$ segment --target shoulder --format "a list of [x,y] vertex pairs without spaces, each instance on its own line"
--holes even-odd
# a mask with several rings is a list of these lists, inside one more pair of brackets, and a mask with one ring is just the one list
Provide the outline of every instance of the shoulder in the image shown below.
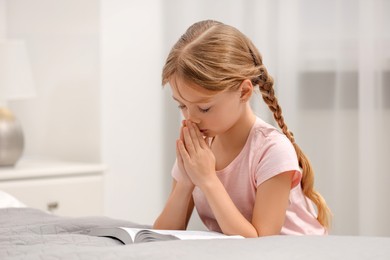
[[283,172],[289,171],[293,171],[297,172],[297,176],[294,177],[295,181],[293,182],[297,182],[299,178],[299,174],[300,170],[297,157],[296,152],[290,140],[286,136],[273,126],[259,119],[257,119],[253,129],[252,136],[250,142],[252,158],[252,165],[258,177],[257,183],[260,183],[271,177]]
[[262,151],[267,150],[270,148],[274,148],[294,149],[292,144],[288,138],[281,131],[275,127],[259,118],[256,118],[256,121],[253,127],[252,132],[251,138],[252,148],[258,151]]

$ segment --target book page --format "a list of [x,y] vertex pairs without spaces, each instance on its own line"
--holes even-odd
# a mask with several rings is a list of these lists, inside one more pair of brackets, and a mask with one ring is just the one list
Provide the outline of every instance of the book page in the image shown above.
[[[218,239],[241,238],[245,238],[241,236],[228,236],[220,233],[209,231],[205,231],[183,230],[168,230],[146,229],[124,228],[121,228],[127,231],[132,237],[133,241],[135,241],[135,237],[136,233],[140,232],[147,231],[147,235],[149,235],[149,237],[153,236],[153,233],[164,235],[177,237],[177,238],[181,240],[198,239]],[[161,239],[164,237],[160,236],[155,237],[159,240],[173,240],[168,237],[165,239]],[[160,239],[157,238],[162,238]]]
[[120,240],[122,243],[126,244],[130,244],[134,242],[135,235],[136,231],[134,231],[130,228],[131,229],[126,230],[122,228],[110,227],[99,227],[95,228],[92,228],[88,234],[92,236],[98,236],[109,237],[114,238]]
[[120,229],[125,230],[130,236],[132,241],[135,241],[136,234],[140,231],[144,229],[132,228],[130,228],[120,227]]
[[152,230],[155,232],[165,234],[170,234],[175,236],[182,240],[197,239],[220,239],[239,238],[244,238],[241,236],[231,236],[225,235],[221,233],[209,231],[205,231],[185,230]]

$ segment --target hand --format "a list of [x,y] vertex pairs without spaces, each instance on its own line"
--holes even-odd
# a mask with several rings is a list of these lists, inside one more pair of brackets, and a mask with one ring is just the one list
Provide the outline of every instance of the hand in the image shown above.
[[206,142],[205,138],[203,137],[196,124],[190,121],[187,121],[182,130],[183,138],[184,139],[178,140],[178,151],[182,160],[183,166],[187,174],[195,185],[201,187],[209,181],[216,177],[215,166],[215,156]]
[[179,169],[181,174],[181,179],[177,181],[179,182],[183,182],[181,183],[193,189],[194,188],[194,184],[192,182],[185,169],[183,164],[183,160],[181,155],[179,151],[179,144],[180,142],[184,143],[184,140],[183,129],[186,125],[186,121],[184,120],[183,119],[182,124],[180,131],[180,135],[179,139],[176,140],[176,157]]

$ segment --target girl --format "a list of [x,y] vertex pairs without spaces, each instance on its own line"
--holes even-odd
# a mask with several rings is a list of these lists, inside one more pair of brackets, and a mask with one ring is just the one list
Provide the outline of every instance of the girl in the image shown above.
[[[216,21],[207,20],[193,24],[173,47],[169,54],[163,69],[162,78],[163,85],[169,83],[172,90],[173,99],[177,101],[185,119],[176,144],[176,162],[173,168],[173,188],[164,209],[153,225],[157,229],[185,229],[195,206],[202,221],[209,230],[221,232],[228,235],[241,235],[245,237],[254,237],[281,234],[327,234],[330,212],[323,198],[313,189],[313,171],[308,160],[295,142],[293,135],[288,129],[273,90],[273,80],[262,63],[262,57],[251,41],[237,29]],[[248,102],[255,87],[259,88],[266,103],[283,133],[254,115]],[[318,215],[313,206],[313,201],[317,208]]]

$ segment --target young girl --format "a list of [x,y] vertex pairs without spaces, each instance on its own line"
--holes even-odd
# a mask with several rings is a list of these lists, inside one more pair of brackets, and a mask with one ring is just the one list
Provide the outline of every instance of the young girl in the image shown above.
[[[157,229],[185,229],[195,206],[202,221],[209,230],[221,232],[228,235],[241,235],[245,237],[254,237],[281,234],[311,234],[322,235],[327,233],[330,212],[323,198],[313,189],[313,171],[308,160],[295,142],[294,137],[285,124],[281,109],[274,94],[273,82],[262,62],[262,57],[251,41],[237,29],[216,21],[207,20],[196,23],[190,27],[174,46],[170,52],[163,69],[162,80],[163,85],[169,83],[172,90],[173,99],[177,101],[185,119],[176,144],[176,162],[173,168],[173,188],[164,209],[153,225]],[[266,103],[283,133],[254,115],[248,102],[255,87],[259,88]],[[318,215],[313,206],[313,201],[317,209]]]

